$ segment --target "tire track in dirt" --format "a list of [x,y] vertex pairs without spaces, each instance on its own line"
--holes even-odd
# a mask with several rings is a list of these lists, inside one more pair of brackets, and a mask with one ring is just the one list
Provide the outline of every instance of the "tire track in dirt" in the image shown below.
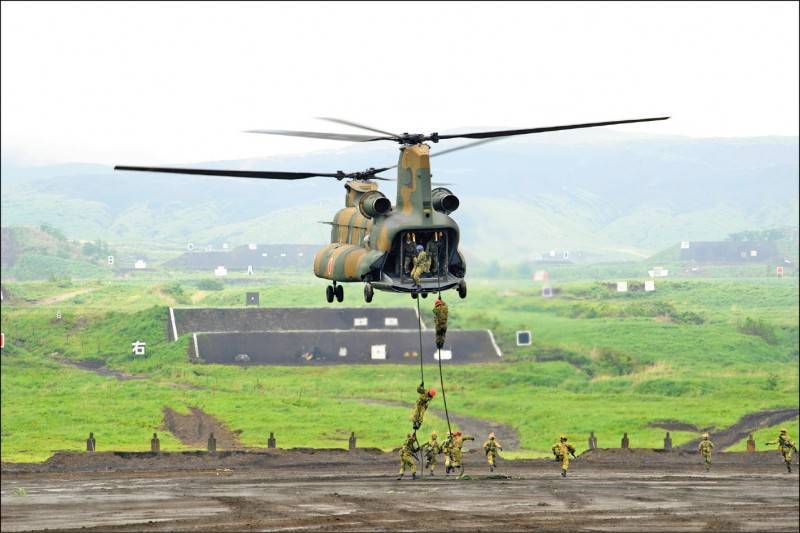
[[171,433],[184,444],[200,448],[205,448],[210,434],[213,433],[217,444],[217,449],[243,449],[238,436],[241,431],[231,431],[223,422],[195,407],[189,407],[189,414],[184,415],[179,413],[167,406],[163,406],[164,415],[163,422],[163,427]]
[[49,297],[39,300],[31,302],[37,305],[50,305],[64,301],[80,295],[86,294],[95,290],[95,288],[85,288]]
[[[752,433],[759,429],[776,425],[795,418],[800,414],[800,410],[796,407],[789,408],[771,409],[747,414],[734,424],[722,430],[710,432],[710,437],[717,449],[723,450],[746,438]],[[701,439],[696,439],[677,447],[682,450],[695,451]]]
[[[462,415],[455,414],[450,411],[449,416],[451,423],[457,425],[463,433],[474,436],[478,447],[483,443],[482,439],[486,438],[489,432],[494,432],[498,440],[503,446],[504,451],[513,451],[519,449],[519,436],[514,428],[505,424]],[[367,404],[381,405],[406,408],[410,411],[414,405],[398,401],[365,399],[360,401]],[[442,409],[431,407],[428,412],[442,419],[445,419],[445,411]],[[409,419],[409,429],[411,425]]]

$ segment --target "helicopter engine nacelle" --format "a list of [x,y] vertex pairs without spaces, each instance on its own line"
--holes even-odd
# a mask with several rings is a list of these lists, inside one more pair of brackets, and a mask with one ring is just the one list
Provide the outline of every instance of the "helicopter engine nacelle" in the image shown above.
[[434,189],[431,193],[432,205],[435,210],[443,213],[448,214],[458,209],[460,202],[458,198],[449,189],[442,187]]
[[368,218],[373,218],[377,216],[385,214],[391,210],[391,201],[381,192],[374,190],[364,193],[359,201],[359,209],[362,215]]

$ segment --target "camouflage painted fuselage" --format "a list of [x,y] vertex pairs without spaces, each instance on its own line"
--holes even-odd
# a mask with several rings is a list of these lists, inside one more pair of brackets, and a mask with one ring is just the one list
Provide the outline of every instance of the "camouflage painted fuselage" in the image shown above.
[[428,145],[420,144],[402,148],[398,165],[396,202],[387,213],[370,218],[365,215],[360,205],[365,194],[378,190],[377,182],[369,181],[348,181],[345,186],[347,191],[346,206],[336,214],[332,223],[331,242],[317,253],[314,260],[314,272],[317,277],[342,282],[369,281],[377,289],[395,291],[410,291],[413,285],[410,279],[404,275],[400,261],[401,238],[408,232],[425,232],[442,231],[446,234],[448,244],[446,273],[422,285],[432,290],[435,284],[444,289],[454,287],[464,275],[465,265],[463,257],[457,250],[459,235],[458,225],[449,215],[433,209]]

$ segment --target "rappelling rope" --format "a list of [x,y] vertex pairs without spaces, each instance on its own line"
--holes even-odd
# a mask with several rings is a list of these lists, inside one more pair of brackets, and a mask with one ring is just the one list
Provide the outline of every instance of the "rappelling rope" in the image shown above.
[[[442,362],[441,355],[441,348],[437,347],[438,351],[438,364],[440,381],[440,385],[442,392],[442,397],[448,429],[448,436],[452,435],[452,433],[446,399],[446,395],[443,380]],[[437,280],[438,298],[441,299],[440,265],[437,263]]]

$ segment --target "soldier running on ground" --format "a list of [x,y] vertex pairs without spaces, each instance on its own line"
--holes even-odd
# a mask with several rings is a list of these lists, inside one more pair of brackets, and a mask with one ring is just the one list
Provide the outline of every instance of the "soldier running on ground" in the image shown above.
[[772,445],[777,444],[785,462],[788,472],[792,472],[791,466],[792,454],[793,451],[797,452],[797,448],[795,444],[788,435],[788,430],[785,428],[781,428],[780,433],[776,440],[765,443],[767,445]]
[[445,457],[445,471],[447,476],[453,469],[452,465],[453,459],[453,437],[454,437],[452,433],[448,433],[448,435],[442,445],[442,451]]
[[426,462],[426,467],[430,472],[431,476],[433,476],[435,467],[437,463],[437,458],[438,454],[442,453],[442,446],[438,441],[438,435],[436,431],[433,431],[430,436],[430,440],[422,445]]
[[426,390],[421,382],[417,389],[418,397],[411,418],[414,431],[418,430],[422,425],[425,413],[431,400],[435,397],[437,391],[433,388]]
[[704,458],[705,467],[706,471],[710,471],[711,461],[711,457],[714,446],[713,442],[709,438],[709,434],[705,432],[702,436],[702,439],[698,446],[698,451]]
[[494,432],[490,432],[488,436],[488,440],[483,444],[483,446],[487,459],[488,465],[489,463],[490,472],[493,472],[495,468],[495,459],[502,447],[496,439]]
[[416,248],[417,254],[413,260],[413,268],[411,275],[417,288],[421,287],[419,282],[422,276],[430,270],[431,264],[430,256],[426,253],[421,245],[417,245]]
[[462,447],[464,442],[468,440],[475,440],[473,436],[464,435],[459,431],[455,431],[453,438],[452,451],[451,470],[460,469],[459,475],[464,475],[464,468],[462,463],[463,455]]
[[412,479],[416,479],[416,473],[417,469],[414,454],[419,451],[417,444],[415,435],[409,432],[403,445],[400,450],[400,455],[401,465],[397,480],[401,480],[405,474],[406,467],[410,467],[412,472]]
[[444,346],[447,328],[448,314],[448,307],[446,303],[440,299],[437,299],[434,305],[433,311],[435,324],[435,334],[436,336],[435,340],[437,348],[440,349]]
[[569,464],[569,456],[575,457],[575,448],[566,441],[568,440],[566,435],[561,435],[558,443],[554,444],[551,448],[557,462],[560,462],[561,466],[561,473],[562,477],[566,477]]

